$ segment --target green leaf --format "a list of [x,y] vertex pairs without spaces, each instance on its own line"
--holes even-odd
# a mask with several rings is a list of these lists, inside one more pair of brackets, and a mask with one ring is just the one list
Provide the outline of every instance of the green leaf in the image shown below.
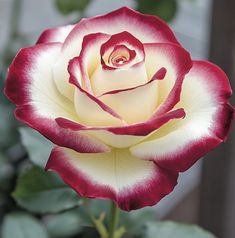
[[44,228],[37,219],[34,218],[34,217],[24,213],[11,213],[7,215],[6,215],[3,222],[2,233],[2,238],[48,238],[48,236]]
[[65,185],[57,175],[51,172],[46,172],[38,167],[34,167],[22,174],[18,179],[16,188],[12,195],[19,205],[24,208],[32,212],[43,214],[46,213],[53,213],[60,212],[65,210],[70,209],[81,204],[80,199],[76,193],[72,189]]
[[169,21],[173,19],[176,13],[177,9],[177,0],[137,0],[137,4],[138,4],[137,10],[143,13],[147,14],[156,15],[166,21]]
[[120,224],[124,226],[129,234],[134,235],[138,235],[141,231],[141,229],[146,222],[151,221],[156,219],[156,214],[154,210],[150,208],[144,208],[142,209],[133,211],[130,213],[122,211],[120,213]]
[[14,174],[14,169],[12,165],[0,150],[0,190],[4,190],[4,191],[8,190],[11,186],[11,180]]
[[54,238],[69,237],[74,236],[79,233],[82,229],[82,221],[77,210],[71,210],[73,211],[68,211],[61,214],[53,215],[47,217],[46,222],[46,226],[50,237]]
[[84,12],[84,11],[89,4],[91,0],[56,0],[56,6],[59,11],[63,14],[66,15],[75,12]]
[[[0,147],[3,148],[7,148],[11,145],[15,143],[17,140],[17,131],[15,130],[16,126],[16,122],[13,114],[13,110],[11,106],[12,105],[2,104],[2,101],[0,101],[0,116],[1,120],[0,127]],[[2,88],[1,92],[3,90]]]
[[53,146],[52,143],[40,134],[34,130],[30,128],[26,127],[21,127],[19,130],[21,137],[21,141],[26,150],[29,155],[30,160],[36,165],[37,165],[44,168],[48,159]]
[[195,225],[192,225],[177,223],[169,221],[164,221],[166,222],[150,222],[145,225],[145,228],[141,237],[146,238],[196,238],[216,238],[215,236],[199,227]]

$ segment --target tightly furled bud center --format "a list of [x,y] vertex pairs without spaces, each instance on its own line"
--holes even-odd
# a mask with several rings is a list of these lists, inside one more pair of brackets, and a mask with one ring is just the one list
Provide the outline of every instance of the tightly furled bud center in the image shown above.
[[108,60],[108,64],[111,66],[118,67],[123,66],[129,63],[135,58],[136,54],[137,53],[133,50],[128,49],[125,45],[119,45],[115,47],[109,56]]

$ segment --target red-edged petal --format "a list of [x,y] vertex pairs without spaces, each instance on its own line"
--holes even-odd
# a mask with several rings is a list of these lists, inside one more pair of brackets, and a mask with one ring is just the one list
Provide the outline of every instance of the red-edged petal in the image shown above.
[[95,33],[95,34],[86,35],[83,40],[82,47],[79,57],[75,57],[72,61],[71,59],[70,65],[73,64],[78,64],[80,68],[80,76],[78,73],[77,76],[78,78],[76,79],[82,87],[83,88],[87,91],[91,93],[92,93],[92,88],[90,82],[90,78],[95,70],[101,62],[100,49],[103,43],[107,41],[110,37],[108,34],[99,33]]
[[80,84],[79,80],[82,76],[82,70],[81,70],[79,62],[77,58],[72,59],[68,67],[68,70],[70,74],[70,83],[74,84],[77,88],[75,92],[75,96],[74,101],[76,111],[78,116],[80,120],[81,121],[87,125],[94,125],[98,126],[103,125],[103,126],[114,125],[119,125],[123,124],[122,118],[114,111],[109,107],[97,98],[88,92],[83,89]]
[[[66,39],[63,47],[61,56],[58,59],[56,65],[54,69],[55,77],[58,80],[67,82],[69,77],[67,73],[67,67],[69,60],[79,55],[82,48],[82,43],[84,36],[95,33],[100,32],[111,35],[119,33],[125,31],[127,31],[143,43],[156,42],[170,42],[175,44],[179,44],[170,28],[160,18],[153,16],[145,15],[128,8],[124,7],[105,15],[99,16],[93,18],[83,19],[77,24],[73,30]],[[71,100],[71,90],[67,90],[63,94]]]
[[186,115],[185,119],[162,128],[145,141],[131,148],[132,153],[136,156],[148,160],[153,160],[162,167],[176,171],[185,171],[194,163],[208,152],[213,149],[226,139],[231,126],[232,120],[234,116],[234,108],[228,103],[228,99],[231,95],[231,90],[228,79],[223,71],[218,67],[208,62],[202,61],[194,61],[193,67],[189,73],[185,78],[181,95],[181,100],[176,107],[182,107],[186,110]]
[[149,81],[145,84],[137,86],[133,88],[129,88],[121,90],[116,90],[105,93],[98,98],[113,109],[129,124],[137,123],[148,120],[156,109],[158,102],[158,80],[162,80],[166,73],[166,69],[162,68],[155,75],[153,79]]
[[178,173],[168,171],[157,166],[152,162],[148,161],[144,161],[134,157],[126,150],[115,150],[109,153],[102,153],[86,155],[87,154],[80,154],[68,149],[56,147],[52,152],[46,167],[47,170],[51,170],[56,172],[61,176],[64,181],[82,196],[91,198],[106,199],[111,199],[122,209],[128,211],[141,208],[147,206],[153,206],[165,196],[171,192],[177,183]]
[[85,126],[76,122],[63,118],[57,118],[56,120],[59,125],[63,128],[65,128],[77,131],[90,130],[106,130],[113,133],[117,135],[128,135],[145,136],[156,130],[169,121],[175,119],[181,119],[185,117],[185,113],[183,109],[177,109],[175,110],[167,113],[161,116],[159,116],[145,122],[115,127],[93,127]]
[[156,72],[163,67],[167,70],[167,72],[163,80],[158,84],[159,94],[159,101],[158,99],[159,104],[157,109],[157,113],[160,114],[164,113],[170,110],[179,102],[180,98],[181,90],[184,78],[187,73],[188,73],[192,66],[192,61],[188,52],[181,47],[176,45],[170,44],[144,44],[145,51],[146,57],[145,59],[146,69],[149,78],[155,77]]
[[[105,93],[109,91],[129,88],[138,86],[146,83],[148,80],[144,63],[145,54],[143,44],[131,34],[127,32],[122,32],[111,36],[110,39],[103,44],[100,49],[101,61],[102,65],[98,66],[92,75],[91,80],[93,91],[95,95],[100,95]],[[125,46],[126,48],[124,52],[120,52],[120,56],[114,49],[118,46]],[[116,60],[115,58],[120,59],[122,63],[118,65],[118,63],[112,64],[113,59]]]
[[51,71],[52,66],[59,53],[62,45],[58,43],[49,43],[47,44],[39,44],[29,48],[22,49],[17,55],[10,66],[5,88],[5,93],[8,98],[17,105],[16,112],[16,117],[41,133],[53,142],[58,145],[71,148],[80,152],[102,152],[109,151],[109,147],[97,139],[75,132],[61,128],[57,124],[54,119],[59,116],[64,116],[71,119],[76,119],[76,115],[74,109],[73,104],[68,100],[59,94],[54,84]]
[[50,28],[44,31],[43,32],[38,39],[36,44],[45,43],[49,43],[58,42],[63,43],[70,32],[71,32],[75,25],[67,25],[65,26]]
[[93,33],[100,32],[112,35],[120,32],[127,31],[138,39],[143,43],[156,43],[158,42],[179,44],[170,28],[159,18],[155,16],[148,15],[142,14],[127,7],[123,7],[119,9],[104,15],[99,16],[87,19],[82,19],[76,26],[65,41],[64,49],[72,47],[78,44],[82,39],[85,35]]

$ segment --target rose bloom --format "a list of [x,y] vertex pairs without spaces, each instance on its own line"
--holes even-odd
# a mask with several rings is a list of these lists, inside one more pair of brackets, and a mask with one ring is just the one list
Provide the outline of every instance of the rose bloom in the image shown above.
[[169,27],[157,17],[142,14],[125,7],[104,15],[82,20],[78,24],[49,29],[43,32],[34,46],[20,50],[10,66],[5,89],[6,96],[16,104],[15,114],[17,118],[36,130],[53,142],[55,145],[45,169],[57,172],[65,182],[81,195],[89,198],[112,199],[122,210],[131,210],[154,205],[161,199],[172,191],[177,182],[178,174],[186,170],[209,151],[217,146],[227,138],[234,112],[234,108],[227,102],[232,93],[229,82],[224,72],[214,64],[204,61],[193,61],[188,53],[180,44]]

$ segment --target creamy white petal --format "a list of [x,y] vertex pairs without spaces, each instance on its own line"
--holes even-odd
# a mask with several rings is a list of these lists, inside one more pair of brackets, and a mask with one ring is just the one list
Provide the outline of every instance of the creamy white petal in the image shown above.
[[126,122],[130,124],[139,122],[144,121],[151,117],[152,113],[156,108],[158,100],[158,80],[133,89],[110,93],[102,95],[99,99],[103,101],[107,105],[116,111]]
[[177,173],[166,171],[156,166],[153,162],[141,160],[132,156],[127,150],[114,150],[109,153],[84,154],[80,154],[68,149],[58,147],[53,150],[47,165],[46,168],[58,172],[63,179],[67,183],[81,195],[91,198],[113,199],[121,209],[126,210],[138,209],[144,206],[152,206],[173,189],[177,182]]
[[127,69],[121,69],[123,68],[112,70],[104,69],[100,65],[96,70],[92,76],[91,80],[92,88],[95,94],[96,95],[100,95],[104,93],[109,91],[123,89],[138,86],[147,82],[148,81],[146,72],[145,67],[145,65],[141,63],[141,64],[132,67]]

